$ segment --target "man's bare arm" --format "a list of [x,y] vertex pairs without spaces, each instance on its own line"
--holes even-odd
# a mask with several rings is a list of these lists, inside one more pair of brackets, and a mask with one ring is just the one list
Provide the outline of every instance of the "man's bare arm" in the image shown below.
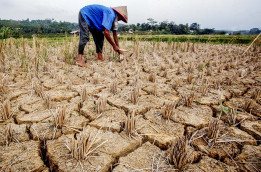
[[118,40],[115,44],[110,35],[110,34],[109,30],[105,29],[104,34],[109,43],[111,44],[114,50],[115,51],[119,53],[119,54],[123,54],[122,50],[121,52],[117,44],[120,44],[118,42]]
[[113,31],[113,35],[114,41],[119,48],[119,43],[117,33],[116,31]]

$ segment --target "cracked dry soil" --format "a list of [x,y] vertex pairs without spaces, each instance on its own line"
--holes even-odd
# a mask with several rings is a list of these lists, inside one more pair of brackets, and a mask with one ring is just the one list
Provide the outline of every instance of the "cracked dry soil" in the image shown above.
[[[104,49],[105,62],[97,62],[90,50],[94,50],[94,43],[89,43],[86,48],[86,55],[88,68],[81,68],[73,64],[69,65],[64,55],[66,50],[64,46],[57,43],[49,44],[44,39],[34,38],[33,43],[28,40],[19,40],[9,39],[1,43],[1,47],[0,90],[1,105],[0,132],[0,171],[111,171],[115,172],[140,171],[175,171],[177,167],[168,159],[168,150],[175,139],[186,136],[191,161],[183,166],[182,171],[261,171],[261,49],[250,50],[246,55],[242,55],[247,46],[235,45],[217,45],[205,44],[152,42],[134,41],[121,41],[122,47],[129,50],[124,56],[124,60],[120,63],[116,59],[107,42]],[[77,160],[72,155],[72,150],[68,149],[69,141],[77,139],[83,128],[86,134],[98,134],[100,144],[86,160]],[[215,143],[211,144],[205,139],[209,129],[209,123],[214,119],[219,121],[220,129],[218,137]],[[135,122],[134,135],[130,136],[125,132],[126,120],[128,113],[135,113]],[[66,111],[62,125],[58,128],[57,115],[59,107],[66,107]],[[168,102],[175,102],[168,119],[163,117],[163,111]],[[107,96],[104,107],[101,113],[97,111],[99,98]],[[75,41],[69,43],[69,51],[76,47]],[[133,95],[133,88],[138,88],[138,95]],[[193,94],[190,104],[186,100]],[[3,118],[10,112],[8,119]],[[10,107],[8,111],[8,100]]]

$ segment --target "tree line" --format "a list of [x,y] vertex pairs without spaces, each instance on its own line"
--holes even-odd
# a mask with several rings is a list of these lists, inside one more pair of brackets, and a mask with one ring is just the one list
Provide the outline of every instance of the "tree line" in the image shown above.
[[196,35],[211,34],[226,34],[226,32],[222,31],[217,31],[213,28],[209,28],[201,29],[199,24],[198,23],[186,24],[176,24],[173,22],[164,21],[159,23],[153,19],[149,17],[148,22],[144,23],[140,23],[129,25],[121,25],[123,26],[119,27],[119,31],[128,31],[131,29],[135,32],[145,33],[143,32],[154,34],[170,34],[181,35],[192,34]]
[[[0,38],[4,39],[9,37],[13,37],[17,38],[25,35],[40,34],[47,34],[68,33],[74,30],[79,30],[79,27],[77,23],[63,22],[58,22],[53,19],[37,20],[30,20],[28,19],[19,21],[13,20],[0,20]],[[201,29],[200,24],[196,23],[188,24],[176,24],[173,22],[164,21],[162,22],[158,22],[151,18],[148,18],[146,23],[141,23],[126,25],[119,25],[119,32],[122,33],[128,32],[130,29],[137,34],[164,34],[185,35],[189,34],[198,35],[202,35],[217,34],[221,35],[227,33],[224,31],[218,31],[213,28],[207,28]],[[258,34],[261,32],[258,28],[254,28],[249,31],[239,32],[241,31],[235,32],[230,33],[232,34]]]
[[38,20],[31,20],[28,19],[19,21],[13,20],[0,20],[0,38],[6,38],[11,36],[14,37],[21,37],[21,35],[28,34],[40,34],[59,33],[67,33],[78,29],[78,25],[77,23],[63,22],[58,22],[52,19]]

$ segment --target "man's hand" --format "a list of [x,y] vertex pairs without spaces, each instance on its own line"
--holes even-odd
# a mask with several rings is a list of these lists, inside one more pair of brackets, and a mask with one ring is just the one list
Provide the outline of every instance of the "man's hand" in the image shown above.
[[124,54],[123,51],[121,51],[119,47],[115,45],[116,46],[113,46],[114,51],[115,51],[120,54]]
[[115,51],[120,54],[123,54],[123,52],[122,52],[117,44],[118,44],[118,39],[115,31],[114,34],[114,38],[115,42],[113,41],[110,35],[110,34],[109,30],[105,29],[104,34],[109,43],[113,46],[114,51]]

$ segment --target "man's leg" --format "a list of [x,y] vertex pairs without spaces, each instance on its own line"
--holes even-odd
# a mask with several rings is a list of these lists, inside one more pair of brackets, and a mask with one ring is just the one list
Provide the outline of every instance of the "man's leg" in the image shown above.
[[83,61],[82,56],[84,52],[84,49],[86,44],[89,40],[89,27],[88,25],[84,19],[81,14],[81,11],[79,14],[79,23],[80,33],[80,37],[78,51],[78,58],[76,62],[77,62],[77,64],[83,67],[86,67],[86,63]]
[[102,54],[104,41],[104,36],[103,32],[96,29],[90,29],[91,34],[92,32],[93,37],[96,47],[96,52],[98,55],[98,56],[97,60],[104,61]]

